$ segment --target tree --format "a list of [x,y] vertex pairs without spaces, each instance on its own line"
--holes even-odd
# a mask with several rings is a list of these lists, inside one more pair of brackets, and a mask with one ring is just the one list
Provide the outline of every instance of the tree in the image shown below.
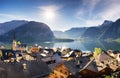
[[21,41],[17,41],[17,44],[20,45],[21,45]]
[[102,51],[101,48],[94,48],[94,55],[92,56],[97,57],[100,53],[101,55]]
[[2,51],[0,49],[0,59],[2,56]]

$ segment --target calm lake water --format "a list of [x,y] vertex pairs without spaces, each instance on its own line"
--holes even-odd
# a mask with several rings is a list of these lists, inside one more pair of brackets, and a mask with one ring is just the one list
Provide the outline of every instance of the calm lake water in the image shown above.
[[[88,41],[84,42],[79,41],[76,41],[72,42],[63,42],[49,43],[37,43],[37,44],[42,46],[43,47],[58,48],[56,47],[62,48],[62,47],[75,49],[79,49],[83,51],[93,51],[95,47],[98,47],[104,50],[108,50],[111,49],[116,50],[120,50],[120,43],[114,42],[104,42],[96,41],[92,42],[94,41],[86,42]],[[6,46],[4,47],[10,48],[11,44],[6,44],[2,43],[0,44]],[[35,44],[26,44],[30,47]]]
[[97,41],[92,42],[94,41],[89,42],[85,42],[75,41],[74,42],[62,43],[56,43],[52,46],[57,47],[67,47],[75,49],[79,49],[83,51],[93,51],[95,47],[98,47],[104,50],[108,50],[111,49],[116,50],[120,50],[120,43],[114,42],[101,42],[99,41],[95,42]]

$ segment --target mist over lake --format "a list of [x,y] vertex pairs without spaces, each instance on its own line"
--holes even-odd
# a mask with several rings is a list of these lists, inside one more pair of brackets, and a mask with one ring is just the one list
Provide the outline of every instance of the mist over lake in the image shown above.
[[93,51],[95,47],[98,47],[104,50],[108,50],[111,49],[116,50],[120,50],[120,43],[116,42],[105,42],[101,41],[103,42],[97,41],[85,41],[83,42],[79,41],[76,41],[72,42],[62,42],[58,43],[60,42],[56,43],[50,43],[46,44],[46,43],[40,45],[45,46],[45,45],[49,47],[50,47],[54,48],[53,47],[57,48],[58,47],[62,48],[62,47],[75,49],[79,49],[83,51]]
[[[110,50],[108,49],[116,50],[120,50],[120,43],[118,42],[114,42],[110,41],[112,42],[98,41],[74,41],[72,42],[52,42],[38,43],[37,44],[43,47],[54,48],[66,48],[79,49],[83,51],[93,51],[95,47],[98,47],[104,50]],[[11,44],[9,43],[10,44],[2,43],[0,44],[4,46],[7,48],[11,48]],[[35,44],[37,43],[28,43],[27,45],[30,47],[34,45]]]

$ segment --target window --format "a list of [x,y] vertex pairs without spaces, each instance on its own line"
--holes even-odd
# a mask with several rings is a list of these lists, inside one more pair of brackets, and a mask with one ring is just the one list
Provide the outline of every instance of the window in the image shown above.
[[80,63],[83,63],[83,61],[80,61]]
[[67,75],[67,72],[64,73]]
[[102,64],[104,64],[104,61],[101,61]]
[[62,72],[62,70],[59,71]]

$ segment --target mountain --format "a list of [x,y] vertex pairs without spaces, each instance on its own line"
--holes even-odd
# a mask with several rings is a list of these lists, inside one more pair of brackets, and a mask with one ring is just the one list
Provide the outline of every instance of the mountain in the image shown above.
[[58,38],[68,38],[68,37],[65,32],[61,31],[53,31],[55,37]]
[[120,19],[117,20],[113,23],[112,24],[109,28],[108,26],[108,28],[100,38],[103,39],[115,39],[120,38]]
[[111,39],[115,39],[120,38],[120,19],[119,19],[114,22],[107,20],[104,21],[103,24],[100,25],[95,27],[80,27],[72,28],[68,30],[64,31],[66,32],[58,31],[54,31],[52,32],[50,28],[46,24],[38,22],[32,21],[28,22],[30,21],[14,21],[16,20],[4,23],[0,23],[0,41],[12,41],[13,37],[13,32],[16,32],[17,39],[22,40],[24,42],[37,42],[46,41],[50,41],[54,38],[54,34],[56,38],[80,38],[85,39],[100,40]]
[[26,23],[28,23],[28,21],[22,20],[15,20],[7,22],[4,23],[0,23],[0,35],[1,35],[7,32],[20,26]]
[[76,38],[81,37],[84,32],[89,28],[85,27],[81,27],[79,28],[72,28],[69,30],[65,31],[66,35],[68,35],[68,37],[72,38]]
[[86,32],[83,32],[85,33],[81,36],[86,39],[87,38],[88,39],[97,40],[95,39],[102,40],[111,39],[112,40],[119,39],[120,37],[120,19],[116,20],[115,22],[109,21],[104,21],[102,25],[95,27],[91,27],[86,30]]
[[106,20],[103,22],[104,23],[97,27],[101,30],[101,33],[106,31],[113,23],[112,21]]
[[76,28],[72,28],[63,32],[61,31],[54,31],[54,34],[56,38],[73,38],[71,39],[81,37],[82,34],[86,31],[87,27],[74,27]]
[[[113,39],[114,40],[119,38],[120,40],[120,19],[119,19],[114,22],[107,20],[104,21],[101,25],[93,27],[86,27],[72,28],[64,32],[60,32],[59,31],[59,35],[57,31],[58,38],[61,34],[60,33],[62,33],[62,37],[66,36],[66,37],[71,38],[81,38],[86,40],[90,40],[88,39],[93,40],[100,40]],[[64,36],[63,35],[64,33]]]
[[113,22],[108,20],[106,20],[103,22],[104,23],[98,26],[90,27],[78,27],[72,28],[68,30],[67,30],[64,32],[59,31],[55,31],[54,33],[57,38],[61,37],[66,38],[79,38],[90,39],[94,40],[98,39],[102,39],[101,38],[105,33],[108,29],[109,28],[112,26]]
[[101,27],[110,26],[112,26],[110,25],[114,22],[107,20],[105,20],[101,26]]
[[103,23],[103,24],[100,25],[95,27],[90,27],[82,34],[82,38],[87,39],[93,39],[91,40],[101,39],[101,38],[103,35],[103,33],[104,35],[106,31],[113,23],[114,22],[107,20],[106,19]]
[[13,37],[13,33],[15,32],[16,34],[17,40],[21,40],[23,42],[30,42],[28,43],[32,42],[36,42],[51,41],[54,37],[53,32],[51,30],[46,24],[38,22],[31,21],[18,27],[12,30],[11,30],[8,32],[0,36],[0,41],[5,41],[9,42],[12,41]]
[[82,34],[82,38],[87,39],[94,39],[98,38],[101,33],[100,29],[97,27],[90,27]]

